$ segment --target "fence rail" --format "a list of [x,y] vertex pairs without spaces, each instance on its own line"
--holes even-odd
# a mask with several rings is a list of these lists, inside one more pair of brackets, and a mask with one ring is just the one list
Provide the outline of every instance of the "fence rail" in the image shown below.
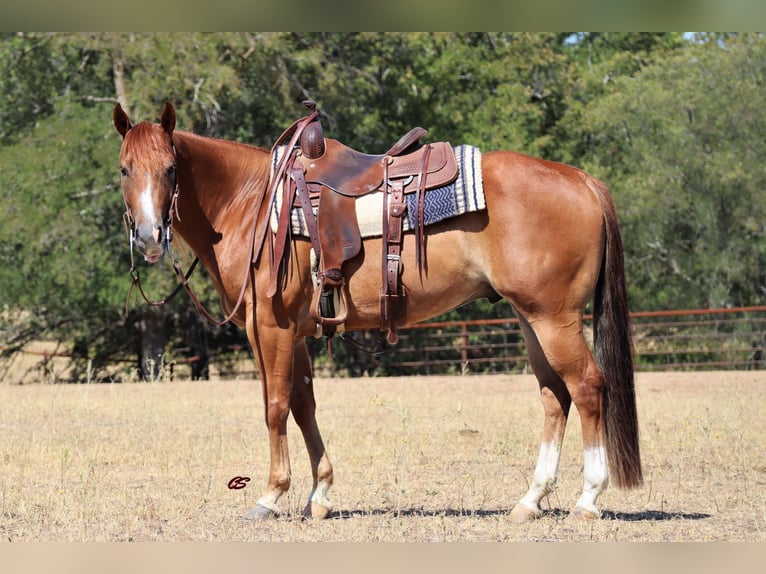
[[[663,370],[766,369],[766,306],[736,308],[640,312],[631,314],[637,370]],[[400,331],[401,341],[388,357],[380,361],[387,371],[405,374],[433,374],[453,372],[527,371],[528,367],[525,346],[517,318],[424,323]],[[586,317],[586,325],[590,327],[590,317]],[[425,337],[420,330],[427,330]]]
[[[528,372],[529,368],[525,345],[517,318],[422,323],[399,331],[401,341],[378,358],[357,350],[347,350],[335,353],[335,360],[316,365],[320,373],[328,369],[331,374],[355,374],[350,366],[356,362],[357,371],[380,375],[404,375],[465,373]],[[766,306],[734,308],[638,312],[631,314],[637,367],[639,371],[741,369],[766,369]],[[249,346],[238,345],[223,349],[210,349],[210,376],[217,378],[257,378]],[[68,361],[68,353],[46,348],[45,350],[24,349],[21,354],[40,358],[40,379],[67,380],[65,363],[56,368],[55,361]],[[190,355],[189,349],[172,349],[166,356],[169,378],[191,379],[191,364],[201,358]],[[371,343],[375,337],[373,333],[355,334]],[[591,336],[590,317],[586,317],[586,338]],[[324,342],[313,341],[309,348],[324,347]],[[127,356],[122,363],[131,364],[136,360]],[[336,349],[343,346],[340,342],[333,344]]]

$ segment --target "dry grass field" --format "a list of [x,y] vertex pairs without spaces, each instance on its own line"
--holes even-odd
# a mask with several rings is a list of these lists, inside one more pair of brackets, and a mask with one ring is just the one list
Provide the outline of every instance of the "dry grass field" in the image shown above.
[[[543,418],[536,383],[530,375],[344,379],[317,379],[318,418],[335,470],[335,485],[329,495],[336,509],[324,522],[299,519],[311,482],[307,456],[295,423],[290,424],[293,488],[281,502],[283,517],[258,524],[240,519],[260,494],[267,472],[267,445],[259,382],[238,381],[69,385],[0,385],[0,541],[645,541],[766,541],[766,372],[639,373],[637,390],[646,486],[629,492],[611,488],[600,498],[604,518],[586,524],[568,518],[582,484],[579,419],[573,410],[565,442],[558,490],[548,498],[546,515],[529,525],[514,525],[509,518],[510,509],[526,489],[536,458]],[[243,490],[230,490],[227,483],[236,475],[253,478]]]

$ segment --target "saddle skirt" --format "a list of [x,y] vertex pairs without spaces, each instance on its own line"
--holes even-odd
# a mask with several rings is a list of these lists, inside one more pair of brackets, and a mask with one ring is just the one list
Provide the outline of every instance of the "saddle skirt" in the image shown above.
[[[485,210],[486,206],[483,189],[480,150],[473,146],[462,145],[453,147],[459,170],[458,177],[450,184],[426,191],[425,200],[424,222],[426,226],[469,212]],[[382,236],[382,220],[383,200],[381,190],[355,198],[355,206],[357,219],[362,238]],[[290,235],[300,237],[309,237],[308,228],[301,208],[292,206],[290,221]],[[414,231],[416,224],[415,194],[405,194],[404,198],[407,208],[403,223],[403,232]],[[272,232],[277,232],[283,194],[280,188],[275,195],[271,219]],[[272,157],[272,171],[277,166],[282,156],[287,151],[285,146],[276,149]],[[318,205],[313,205],[314,212],[316,216]]]

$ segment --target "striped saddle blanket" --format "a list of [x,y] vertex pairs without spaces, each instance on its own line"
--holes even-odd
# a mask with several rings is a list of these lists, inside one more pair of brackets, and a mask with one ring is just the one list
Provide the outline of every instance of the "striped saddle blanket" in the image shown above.
[[[461,145],[454,148],[459,170],[458,178],[452,183],[443,187],[430,190],[425,193],[425,204],[424,221],[427,226],[465,213],[486,209],[486,205],[483,191],[480,150],[474,146]],[[382,209],[383,205],[382,192],[375,192],[357,198],[355,204],[358,223],[362,238],[382,236]],[[308,237],[308,229],[301,208],[293,207],[291,214],[291,232],[293,236]],[[403,222],[403,231],[415,230],[415,194],[405,194],[405,201],[407,205],[406,216]],[[272,229],[276,233],[278,218],[281,207],[282,193],[279,189],[275,196],[271,219]],[[277,165],[285,148],[278,148],[272,156],[272,170]]]

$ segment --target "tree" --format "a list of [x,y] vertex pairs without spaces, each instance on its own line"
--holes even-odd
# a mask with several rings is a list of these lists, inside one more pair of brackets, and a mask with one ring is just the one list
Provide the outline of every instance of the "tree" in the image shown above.
[[85,108],[66,100],[60,100],[54,104],[54,113],[40,121],[36,129],[19,138],[18,143],[0,148],[0,163],[9,167],[0,171],[0,192],[4,208],[0,237],[3,264],[0,268],[0,286],[7,311],[12,317],[18,309],[27,311],[21,331],[31,337],[50,332],[66,333],[69,340],[102,338],[116,341],[120,337],[105,331],[107,325],[117,323],[116,310],[119,306],[115,281],[119,259],[112,257],[123,234],[114,233],[114,218],[119,216],[119,194],[113,177],[105,177],[111,170],[113,159],[104,143],[107,135],[99,109]]
[[[425,140],[475,144],[484,150],[505,148],[579,165],[605,180],[614,191],[625,241],[633,309],[756,304],[766,298],[763,185],[763,125],[764,39],[754,34],[697,34],[690,40],[674,33],[161,33],[92,33],[88,34],[8,33],[0,35],[0,194],[0,272],[2,353],[10,353],[31,337],[52,336],[73,347],[79,369],[101,365],[129,350],[145,370],[144,353],[157,357],[167,347],[186,347],[189,355],[206,356],[206,345],[246,342],[241,331],[208,327],[182,294],[160,310],[133,300],[124,316],[130,258],[120,222],[123,207],[116,170],[120,138],[111,126],[111,108],[119,100],[135,120],[155,119],[166,99],[176,106],[179,128],[267,147],[303,110],[300,100],[317,100],[326,134],[366,152],[381,153],[413,125],[429,129]],[[152,297],[161,298],[176,285],[169,267],[136,263]],[[480,301],[449,313],[443,319],[507,316],[509,308]],[[358,373],[369,369],[370,361],[335,344],[335,364]],[[217,309],[217,298],[203,271],[191,278],[205,305]],[[146,320],[165,333],[154,351],[140,351]],[[191,256],[177,244],[183,263]]]
[[582,123],[585,110],[601,99],[620,90],[623,79],[634,77],[657,59],[681,49],[687,44],[681,33],[596,32],[561,35],[567,59],[571,65],[571,78],[565,98],[566,108],[554,131],[557,147],[553,159],[579,165],[589,150],[591,131]]
[[631,290],[634,301],[639,301],[642,308],[749,305],[761,303],[766,295],[766,208],[761,198],[765,174],[760,159],[766,151],[762,138],[766,49],[766,42],[760,35],[742,35],[719,42],[695,43],[656,61],[634,77],[618,79],[616,90],[595,102],[582,115],[590,146],[584,156],[586,166],[610,182],[622,217]]
[[[5,354],[12,352],[30,339],[56,337],[70,342],[75,358],[75,376],[88,366],[97,370],[126,349],[138,349],[138,366],[145,378],[155,377],[167,337],[163,335],[152,351],[140,343],[152,340],[146,328],[179,332],[176,326],[183,321],[172,305],[159,310],[144,306],[125,318],[124,311],[130,261],[124,234],[120,231],[120,214],[124,211],[116,171],[119,138],[110,123],[111,109],[117,99],[137,92],[150,101],[138,100],[131,107],[137,114],[152,107],[152,97],[161,104],[165,81],[184,88],[175,95],[190,98],[187,106],[179,106],[193,124],[215,125],[215,94],[228,79],[226,72],[209,64],[217,52],[217,44],[203,36],[49,34],[4,36],[0,51],[9,76],[19,82],[5,85],[0,114],[18,129],[3,133],[6,145],[0,149],[3,169],[0,175],[4,205],[0,234],[3,264],[0,274],[0,290],[4,294]],[[161,297],[174,286],[173,274],[163,267],[142,269],[144,278]],[[149,78],[143,58],[155,58],[162,75]],[[34,93],[33,103],[26,105],[17,84]],[[147,371],[146,353],[151,354],[154,372]],[[193,81],[179,75],[207,72]],[[175,50],[188,57],[184,66]]]
[[0,145],[6,145],[14,142],[25,129],[36,121],[53,113],[53,101],[58,85],[65,83],[65,79],[52,63],[54,56],[51,41],[53,36],[49,34],[29,33],[6,34],[0,36],[0,105]]

